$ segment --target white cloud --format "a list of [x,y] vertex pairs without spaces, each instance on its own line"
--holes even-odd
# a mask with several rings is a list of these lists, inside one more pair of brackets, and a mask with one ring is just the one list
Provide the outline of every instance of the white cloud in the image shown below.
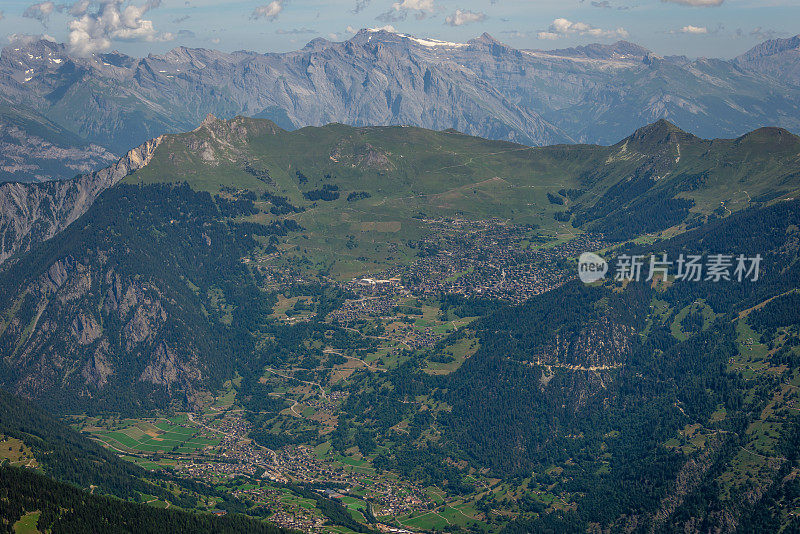
[[416,10],[425,11],[433,11],[434,7],[434,0],[402,0],[402,2],[395,2],[392,7],[397,10],[402,9]]
[[513,30],[502,30],[501,33],[508,36],[509,38],[516,39],[529,38],[531,37],[531,33],[527,31]]
[[41,40],[45,40],[55,42],[55,38],[47,34],[41,35],[19,34],[15,33],[7,36],[9,43],[16,44],[26,45],[31,44],[37,42]]
[[557,39],[573,35],[589,36],[597,38],[627,38],[629,35],[628,31],[621,27],[614,30],[607,30],[595,27],[583,22],[573,22],[563,18],[559,18],[554,20],[547,30],[538,32],[537,37],[540,39]]
[[64,6],[57,6],[53,1],[47,1],[29,5],[23,13],[23,17],[39,20],[42,24],[46,25],[51,14],[57,10],[61,11]]
[[304,27],[302,28],[284,29],[280,29],[276,30],[276,34],[281,35],[297,35],[310,34],[314,34],[318,33],[317,31],[309,28]]
[[446,17],[445,23],[452,26],[460,26],[471,23],[484,21],[486,19],[486,15],[481,12],[474,12],[469,10],[463,11],[461,9],[457,9],[453,14]]
[[714,7],[719,6],[723,4],[725,0],[662,0],[662,2],[669,3],[674,3],[688,6],[699,7]]
[[353,10],[353,13],[357,14],[359,13],[368,7],[371,1],[372,0],[356,0],[356,4]]
[[268,4],[256,7],[250,17],[253,21],[261,18],[265,18],[270,21],[275,21],[283,10],[284,6],[284,0],[274,0]]
[[778,33],[774,30],[770,29],[765,29],[759,26],[751,31],[749,35],[756,38],[760,40],[770,40],[774,39],[778,37]]
[[368,30],[375,32],[380,31],[384,31],[392,33],[397,33],[397,31],[394,26],[390,25],[385,25],[381,27],[371,28]]
[[160,0],[149,0],[144,4],[140,6],[128,4],[126,0],[95,0],[86,5],[81,5],[77,12],[82,12],[79,18],[72,20],[69,24],[68,44],[72,52],[79,55],[88,55],[109,49],[113,40],[130,41],[166,41],[174,39],[174,35],[170,33],[162,33],[155,30],[152,21],[142,18],[148,11],[160,6]]
[[69,13],[74,16],[78,17],[82,16],[87,13],[89,9],[91,4],[90,0],[81,0],[74,3],[69,9]]
[[709,32],[708,27],[700,27],[692,25],[687,25],[678,30],[678,33],[697,35],[708,34]]
[[395,22],[405,20],[409,13],[414,13],[416,19],[421,20],[434,13],[435,9],[434,0],[403,0],[400,2],[395,2],[388,11],[378,16],[377,19],[384,22]]

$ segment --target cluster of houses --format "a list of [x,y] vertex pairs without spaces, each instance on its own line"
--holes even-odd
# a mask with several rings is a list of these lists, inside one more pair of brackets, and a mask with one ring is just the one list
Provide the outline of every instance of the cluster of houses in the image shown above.
[[234,496],[241,499],[248,499],[263,505],[273,512],[269,517],[270,522],[282,527],[310,533],[324,532],[325,518],[314,508],[305,507],[292,499],[286,499],[286,493],[271,487],[261,485],[256,487],[248,486],[234,491]]
[[330,313],[329,318],[340,324],[344,324],[355,323],[365,318],[380,317],[385,317],[392,314],[397,304],[397,296],[392,294],[383,294],[385,295],[347,300],[340,308]]
[[416,245],[421,256],[410,265],[393,267],[382,272],[375,278],[361,278],[350,281],[350,288],[362,294],[381,295],[424,295],[457,294],[474,297],[485,297],[520,302],[533,296],[556,288],[575,275],[574,271],[558,266],[559,260],[578,257],[583,252],[600,249],[607,245],[601,234],[581,234],[563,243],[543,246],[539,243],[532,243],[531,228],[507,223],[496,219],[473,221],[462,219],[426,219],[431,233]]
[[425,239],[425,248],[432,252],[415,261],[402,275],[405,285],[412,293],[422,295],[457,294],[474,297],[485,297],[520,302],[559,286],[576,275],[573,271],[559,266],[559,260],[575,258],[584,252],[602,248],[607,244],[599,234],[581,234],[564,243],[550,246],[535,246],[528,242],[526,228],[494,222],[477,222],[469,224],[462,222],[455,228],[440,223],[438,229]]
[[266,466],[272,465],[274,461],[272,452],[255,444],[247,437],[251,429],[251,425],[238,414],[229,414],[223,417],[215,416],[207,419],[207,423],[201,423],[208,433],[220,439],[219,445],[214,448],[213,454],[189,459],[178,463],[175,468],[175,473],[190,478],[210,480],[232,478],[242,475],[256,477],[262,474]]
[[[389,478],[368,475],[356,469],[352,469],[318,458],[311,448],[304,446],[291,446],[277,451],[278,457],[282,472],[296,480],[308,483],[327,484],[337,488],[362,488],[366,491],[365,499],[377,505],[376,515],[400,515],[413,511],[425,510],[430,505],[421,489],[412,484]],[[339,496],[347,491],[338,489],[333,492]]]

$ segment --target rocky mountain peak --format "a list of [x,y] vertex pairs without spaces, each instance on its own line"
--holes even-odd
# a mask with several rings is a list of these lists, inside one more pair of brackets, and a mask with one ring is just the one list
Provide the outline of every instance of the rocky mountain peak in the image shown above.
[[65,45],[56,42],[52,40],[33,36],[15,36],[2,51],[3,55],[14,52],[32,53],[41,52],[53,52],[66,53],[66,49]]
[[609,50],[614,54],[631,56],[636,57],[644,57],[644,56],[652,53],[649,49],[628,41],[620,40],[610,46]]
[[323,38],[319,37],[314,39],[313,39],[305,45],[302,50],[306,52],[313,51],[318,51],[323,50],[331,46],[333,42]]
[[209,126],[217,123],[221,121],[213,114],[209,112],[201,124],[203,126]]
[[373,29],[365,28],[358,31],[348,42],[354,44],[362,46],[368,43],[377,42],[395,42],[402,41],[402,37],[398,33],[392,32],[382,28],[378,29]]
[[789,149],[796,151],[800,151],[800,137],[782,128],[774,127],[763,127],[746,134],[736,139],[736,144],[740,145],[747,144],[764,146],[766,150]]
[[665,133],[680,132],[685,133],[678,126],[666,119],[662,118],[635,131],[633,136],[658,135]]
[[0,65],[11,70],[20,70],[30,73],[35,72],[28,69],[47,69],[57,67],[69,60],[69,56],[64,45],[45,39],[36,39],[27,37],[13,40],[9,45],[2,49],[0,57]]
[[192,50],[184,46],[179,46],[162,55],[149,54],[148,59],[155,59],[168,62],[183,63],[191,61],[193,55]]
[[409,52],[413,50],[430,50],[435,49],[450,50],[464,48],[468,44],[444,41],[432,38],[424,37],[418,37],[411,35],[399,33],[383,28],[376,29],[362,29],[352,38],[346,42],[352,45],[364,46],[369,45],[387,45],[393,48]]
[[468,42],[470,49],[489,53],[496,56],[509,52],[517,52],[515,49],[499,41],[489,34],[485,32],[479,37]]
[[669,121],[663,118],[655,122],[640,128],[622,142],[626,147],[642,152],[650,152],[654,153],[658,152],[659,148],[668,145],[700,141],[698,137],[684,131]]
[[769,40],[758,45],[733,60],[734,64],[741,68],[769,75],[777,79],[785,80],[796,85],[800,85],[800,34],[790,38]]
[[650,50],[636,44],[626,41],[621,40],[611,44],[604,44],[594,43],[588,45],[555,50],[549,52],[549,54],[567,57],[576,57],[590,59],[613,60],[630,60],[641,61],[652,54]]
[[498,45],[505,46],[505,45],[496,39],[486,31],[482,35],[477,38],[473,39],[468,42],[471,44]]
[[790,38],[769,40],[759,44],[737,58],[736,61],[746,62],[787,52],[794,52],[800,54],[800,34]]

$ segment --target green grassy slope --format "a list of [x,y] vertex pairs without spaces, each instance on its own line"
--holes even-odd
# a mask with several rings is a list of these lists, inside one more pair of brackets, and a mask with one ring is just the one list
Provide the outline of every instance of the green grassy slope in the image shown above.
[[[570,233],[586,229],[604,231],[616,239],[629,239],[647,232],[680,231],[749,206],[784,196],[800,188],[800,177],[796,172],[800,156],[800,139],[781,129],[762,129],[735,140],[703,140],[682,131],[664,120],[646,127],[612,147],[579,145],[532,148],[505,142],[489,141],[452,132],[437,132],[407,127],[353,127],[335,124],[286,132],[268,121],[238,117],[228,122],[212,119],[191,133],[167,137],[148,166],[126,179],[127,183],[187,182],[194,188],[215,193],[227,188],[279,195],[305,211],[288,215],[307,229],[303,235],[288,240],[287,246],[293,258],[309,257],[318,270],[333,266],[333,274],[347,275],[398,262],[414,254],[405,244],[421,236],[420,217],[499,218],[540,227],[542,233],[555,234],[566,230],[564,221],[572,219]],[[303,194],[327,186],[338,187],[339,199],[311,202]],[[284,217],[269,215],[268,203],[251,220],[264,223]],[[357,200],[346,200],[357,192],[362,194]]]

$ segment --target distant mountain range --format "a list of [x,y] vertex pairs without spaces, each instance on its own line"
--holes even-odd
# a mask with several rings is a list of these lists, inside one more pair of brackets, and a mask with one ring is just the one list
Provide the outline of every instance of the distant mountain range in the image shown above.
[[118,159],[111,151],[99,145],[87,143],[80,137],[33,112],[6,105],[0,103],[0,182],[9,181],[19,181],[32,182],[50,180],[54,178],[71,177],[105,167]]
[[28,181],[66,177],[108,165],[111,153],[122,154],[152,137],[193,129],[209,112],[224,118],[240,115],[269,119],[286,129],[337,122],[353,125],[412,125],[436,130],[453,129],[472,135],[533,145],[564,143],[612,143],[639,127],[663,118],[703,138],[736,137],[766,124],[800,132],[800,37],[767,41],[734,60],[661,57],[633,43],[597,44],[555,51],[517,50],[485,34],[466,43],[451,43],[381,31],[363,30],[344,43],[315,39],[299,51],[285,53],[225,52],[179,47],[165,54],[138,59],[115,52],[83,58],[71,56],[64,45],[44,40],[11,43],[0,55],[0,180]]

